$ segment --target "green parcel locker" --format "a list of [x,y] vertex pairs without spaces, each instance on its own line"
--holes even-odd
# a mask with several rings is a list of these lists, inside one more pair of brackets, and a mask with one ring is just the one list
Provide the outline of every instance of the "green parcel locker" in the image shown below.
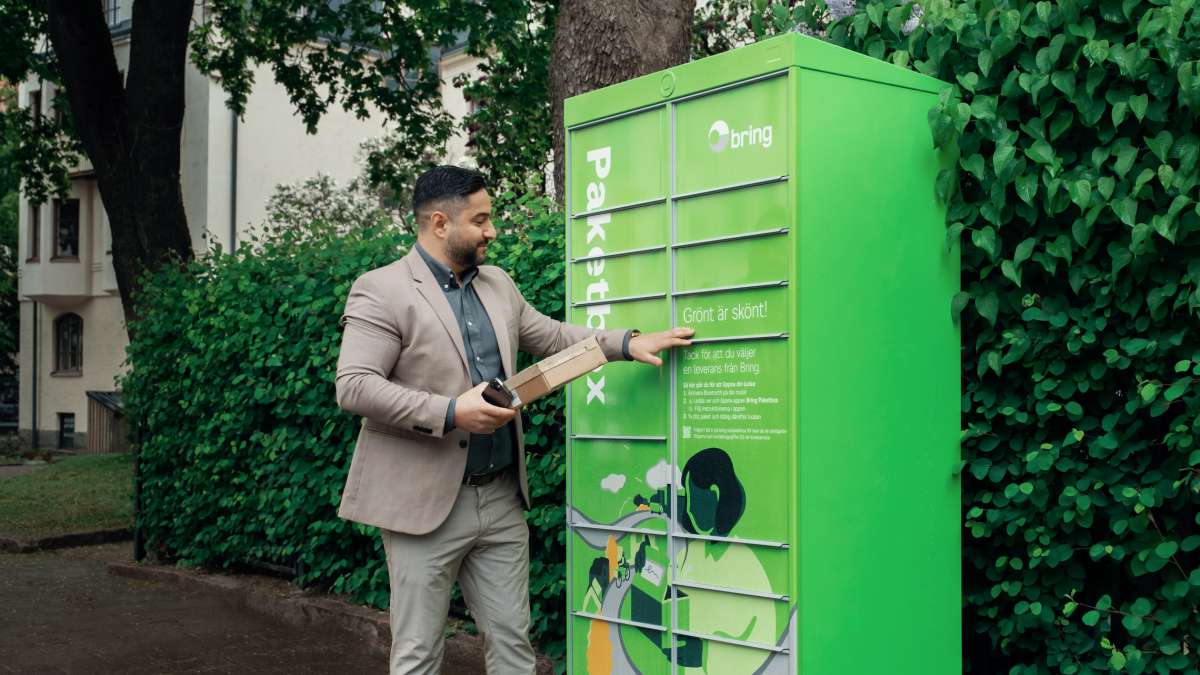
[[671,353],[661,367],[612,362],[568,386],[568,670],[579,675],[648,674],[938,675],[961,672],[961,620],[959,482],[959,335],[950,310],[959,280],[958,250],[946,246],[944,211],[933,190],[939,170],[954,167],[954,149],[934,150],[926,117],[944,83],[798,34],[791,34],[578,96],[566,101],[568,321],[597,328],[695,328],[695,344]]

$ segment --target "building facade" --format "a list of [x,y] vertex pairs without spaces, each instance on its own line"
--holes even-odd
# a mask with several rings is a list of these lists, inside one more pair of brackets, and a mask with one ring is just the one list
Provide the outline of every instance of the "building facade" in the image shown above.
[[[20,353],[19,358],[19,434],[40,448],[87,448],[87,392],[113,392],[116,378],[123,373],[127,339],[114,269],[109,227],[92,168],[86,160],[73,170],[68,196],[39,205],[21,198],[19,220]],[[339,108],[331,108],[322,119],[317,134],[309,135],[284,91],[267,67],[259,67],[244,115],[239,119],[225,106],[226,96],[219,83],[187,63],[185,78],[185,111],[181,145],[182,192],[194,250],[200,256],[214,243],[227,250],[265,220],[266,204],[276,185],[299,181],[322,172],[344,183],[358,175],[357,150],[364,141],[387,133],[381,118],[361,120]],[[118,65],[123,74],[129,61],[131,2],[104,1]],[[32,115],[50,115],[58,92],[52,84],[31,79],[19,84],[18,103]],[[448,53],[442,62],[453,66],[453,72],[443,72],[446,92],[459,95],[446,101],[452,114],[463,115],[466,104],[447,79],[472,66],[460,51]],[[466,147],[459,138],[452,147]]]

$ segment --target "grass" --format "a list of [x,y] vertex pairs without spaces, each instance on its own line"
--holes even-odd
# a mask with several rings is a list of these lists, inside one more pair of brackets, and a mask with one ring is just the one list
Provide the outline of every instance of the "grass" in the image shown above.
[[70,533],[132,526],[132,459],[129,453],[100,455],[82,455],[60,459],[52,464],[28,474],[0,479],[0,536],[27,540]]

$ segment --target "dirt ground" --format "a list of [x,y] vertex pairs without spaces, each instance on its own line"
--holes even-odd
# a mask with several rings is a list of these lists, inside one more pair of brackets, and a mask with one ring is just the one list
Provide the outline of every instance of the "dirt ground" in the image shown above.
[[160,582],[129,579],[107,573],[109,562],[132,561],[132,544],[123,542],[27,554],[0,554],[0,673],[118,673],[122,674],[201,673],[339,673],[387,673],[386,657],[369,651],[361,637],[339,630],[296,628],[232,603],[219,595]]

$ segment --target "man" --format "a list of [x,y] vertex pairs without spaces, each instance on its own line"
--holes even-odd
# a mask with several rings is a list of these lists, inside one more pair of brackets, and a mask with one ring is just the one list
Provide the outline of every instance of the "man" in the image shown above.
[[344,331],[335,384],[339,407],[364,417],[341,502],[339,517],[380,527],[391,583],[391,673],[439,673],[443,650],[443,632],[453,583],[457,577],[466,601],[484,636],[487,668],[491,675],[529,675],[536,666],[529,639],[528,532],[523,513],[529,502],[520,415],[488,403],[480,395],[489,378],[514,374],[517,349],[539,356],[550,355],[594,334],[607,357],[661,365],[660,350],[690,344],[691,328],[651,334],[616,330],[596,331],[551,320],[528,305],[504,270],[482,264],[497,233],[491,219],[491,201],[481,174],[464,168],[439,165],[417,178],[412,204],[419,230],[416,246],[400,260],[360,276],[351,289],[342,320]]

